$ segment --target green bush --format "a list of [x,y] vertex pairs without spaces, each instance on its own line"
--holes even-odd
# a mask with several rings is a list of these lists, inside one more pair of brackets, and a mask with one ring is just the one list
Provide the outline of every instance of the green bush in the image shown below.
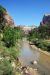
[[40,43],[38,47],[44,50],[47,50],[47,47],[42,43]]
[[33,44],[35,44],[37,47],[39,45],[40,41],[36,38],[32,40]]
[[37,47],[42,49],[46,51],[50,51],[50,43],[44,42],[43,40],[33,39],[32,41],[34,45],[38,46]]
[[15,72],[14,72],[10,62],[8,60],[4,59],[3,59],[1,60],[0,61],[0,75],[15,75]]
[[15,75],[16,71],[17,70],[12,67],[12,62],[15,62],[17,64],[16,67],[17,68],[19,61],[17,61],[17,58],[19,54],[19,50],[17,46],[14,46],[9,48],[5,47],[4,42],[2,41],[0,41],[0,58],[3,58],[1,59],[0,60],[0,75]]
[[48,43],[47,46],[47,51],[49,51],[50,53],[50,43]]
[[6,46],[9,47],[14,46],[16,43],[16,33],[14,29],[7,26],[5,27],[3,33],[4,31],[3,35],[3,39],[5,43]]
[[22,39],[23,35],[23,31],[19,28],[14,28],[15,32],[16,32],[16,36],[17,40],[20,39]]

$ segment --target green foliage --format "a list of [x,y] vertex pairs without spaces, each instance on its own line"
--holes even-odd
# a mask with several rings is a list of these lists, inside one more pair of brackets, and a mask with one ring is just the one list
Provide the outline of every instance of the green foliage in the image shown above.
[[44,42],[43,43],[44,38],[46,41],[46,39],[50,39],[50,25],[48,24],[40,26],[39,27],[32,30],[30,31],[32,32],[30,32],[28,37],[30,41],[38,47],[44,49],[42,50],[50,51],[50,43]]
[[16,43],[16,33],[14,29],[7,26],[5,27],[3,32],[4,32],[3,36],[3,40],[4,40],[6,46],[9,47],[14,46]]
[[0,23],[0,32],[3,30],[6,24],[5,25],[5,20],[1,22]]
[[[19,62],[19,61],[16,60],[19,54],[19,50],[17,46],[18,45],[8,48],[5,46],[4,42],[0,41],[0,75],[15,75],[16,69],[15,70],[12,66],[12,62],[16,62],[16,64],[20,63]],[[17,63],[17,62],[18,62],[18,63]],[[16,65],[16,66],[17,66],[17,65]]]
[[41,37],[42,38],[46,39],[50,38],[50,25],[46,24],[48,25],[40,26],[38,27],[38,31]]
[[4,17],[5,12],[6,14],[6,9],[1,6],[0,7],[0,31],[3,30],[3,29],[5,25],[6,21]]
[[10,62],[8,60],[4,59],[3,59],[1,60],[0,61],[0,75],[15,75],[15,72],[14,72]]
[[39,26],[39,27],[32,30],[31,31],[29,34],[29,38],[32,39],[36,38],[41,39],[49,39],[50,37],[50,25],[46,24],[48,25]]
[[5,46],[4,42],[1,42],[0,40],[0,56],[4,57],[8,57],[6,56],[11,57],[9,58],[14,60],[15,58],[15,61],[18,56],[19,54],[19,49],[17,45],[9,48],[5,47]]
[[0,7],[0,19],[1,17],[0,21],[2,21],[4,17],[5,12],[6,14],[6,9],[1,6]]
[[20,39],[22,39],[23,34],[21,29],[19,28],[14,28],[15,32],[16,32],[16,36],[17,40]]
[[42,49],[46,51],[50,51],[50,43],[44,42],[46,41],[39,39],[41,40],[35,39],[31,42],[33,42],[33,44],[37,46],[37,47]]
[[33,42],[34,38],[35,40],[39,38],[40,38],[38,31],[38,29],[36,28],[30,31],[32,32],[29,32],[29,36],[28,36],[30,41],[31,39]]
[[11,58],[12,57],[14,59],[16,59],[19,55],[19,51],[18,47],[10,47],[9,49],[8,47],[8,51]]
[[2,10],[2,12],[6,12],[6,9],[0,5],[0,10]]
[[6,9],[1,6],[0,7],[0,75],[15,75],[17,68],[18,67],[14,68],[12,66],[12,62],[14,62],[16,66],[20,64],[18,64],[19,62],[18,57],[19,53],[19,49],[17,44],[17,40],[20,39],[22,39],[22,30],[21,29],[17,29],[9,27],[8,28],[8,24],[6,27],[6,21],[4,17],[4,16],[6,13]]

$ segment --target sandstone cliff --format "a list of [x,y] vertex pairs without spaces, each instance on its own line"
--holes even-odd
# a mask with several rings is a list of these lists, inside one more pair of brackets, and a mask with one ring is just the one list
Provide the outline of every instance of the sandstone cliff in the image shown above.
[[6,24],[11,27],[14,27],[14,22],[11,16],[7,13],[4,15],[4,17],[6,20]]
[[[6,9],[0,5],[0,24],[1,25],[1,23],[4,23],[2,22],[7,23],[5,24],[11,27],[14,27],[14,22],[12,18],[8,13]],[[0,26],[0,27],[1,27],[1,26]]]

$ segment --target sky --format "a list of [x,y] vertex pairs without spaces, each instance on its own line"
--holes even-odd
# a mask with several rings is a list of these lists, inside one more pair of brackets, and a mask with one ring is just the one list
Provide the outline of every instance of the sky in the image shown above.
[[50,13],[50,0],[0,0],[0,5],[1,5],[6,8],[10,16],[12,16],[13,19],[15,23],[15,25],[21,25],[19,24],[24,25],[33,26],[31,25],[39,26],[39,25],[42,20],[44,14],[46,14]]

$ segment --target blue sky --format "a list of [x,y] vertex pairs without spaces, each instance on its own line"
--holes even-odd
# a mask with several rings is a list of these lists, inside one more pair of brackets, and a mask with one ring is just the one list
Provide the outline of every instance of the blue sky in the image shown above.
[[38,26],[39,25],[41,20],[42,20],[44,14],[49,13],[50,13],[50,0],[0,0],[0,5],[4,6],[7,10],[8,12],[12,17],[13,18],[16,25],[22,24],[23,25],[34,25]]

